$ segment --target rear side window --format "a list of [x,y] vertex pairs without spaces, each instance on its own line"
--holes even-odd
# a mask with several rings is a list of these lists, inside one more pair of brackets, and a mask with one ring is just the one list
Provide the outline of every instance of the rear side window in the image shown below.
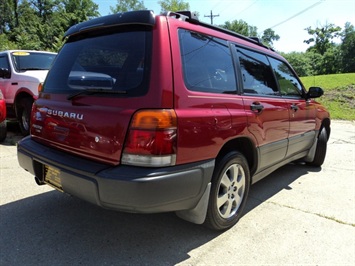
[[243,83],[244,87],[244,93],[256,94],[265,95],[279,95],[278,87],[275,81],[273,72],[268,60],[266,56],[262,54],[252,51],[238,47],[237,51],[240,63],[241,70]]
[[90,89],[95,90],[100,90],[113,93],[105,95],[122,95],[113,92],[125,92],[125,95],[141,95],[145,93],[148,88],[148,82],[150,62],[151,46],[151,32],[144,30],[135,30],[131,31],[99,33],[101,35],[95,35],[79,36],[69,40],[63,47],[57,58],[56,62],[48,75],[44,88],[45,92],[62,92],[67,93],[74,90],[78,91]]
[[215,93],[228,93],[236,91],[236,81],[234,68],[230,50],[227,42],[217,38],[186,30],[180,28],[179,33],[179,37],[181,53],[185,84],[188,89],[194,91],[210,92]]

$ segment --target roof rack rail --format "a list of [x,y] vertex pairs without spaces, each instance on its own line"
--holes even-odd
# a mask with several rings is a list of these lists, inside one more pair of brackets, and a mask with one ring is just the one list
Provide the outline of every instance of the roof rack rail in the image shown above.
[[193,22],[198,23],[199,21],[198,14],[196,12],[186,11],[178,11],[175,13],[181,14],[188,17],[190,22],[195,23]]
[[163,15],[177,18],[178,19],[185,21],[190,22],[194,24],[199,24],[200,22],[198,18],[197,13],[189,11],[179,11],[175,12],[169,11],[168,12],[164,12]]
[[201,22],[198,18],[197,13],[189,11],[182,11],[172,12],[168,11],[170,12],[165,12],[163,15],[174,17],[191,23],[196,24],[225,33],[232,35],[237,37],[268,49],[274,51],[271,47],[264,45],[260,39],[260,38],[252,36],[253,37],[248,37],[230,30],[213,25],[207,23]]
[[249,38],[259,43],[260,44],[262,44],[262,42],[260,38],[255,36],[249,36]]

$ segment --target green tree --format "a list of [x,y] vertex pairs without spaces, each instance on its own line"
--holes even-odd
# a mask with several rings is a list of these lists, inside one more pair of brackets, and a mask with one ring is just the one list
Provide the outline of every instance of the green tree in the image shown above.
[[140,10],[145,10],[146,8],[143,1],[135,0],[117,0],[117,3],[115,7],[110,6],[110,11],[113,13],[125,12],[129,11]]
[[190,10],[190,6],[188,2],[184,2],[183,0],[160,0],[162,1],[158,1],[158,3],[161,7],[161,11],[162,13],[168,11],[183,11]]
[[15,27],[18,25],[17,3],[17,0],[3,0],[1,1],[0,2],[0,34],[4,34],[10,31]]
[[319,75],[324,72],[323,71],[322,69],[323,57],[322,55],[313,51],[306,51],[305,55],[308,59],[310,63],[311,69],[311,73],[308,74],[310,75]]
[[38,30],[43,24],[37,14],[30,2],[23,0],[16,8],[16,10],[13,10],[15,16],[12,17],[13,20],[8,23],[12,25],[7,34],[8,40],[11,42],[16,43],[17,49],[31,49],[38,50],[42,49],[40,39],[38,33],[37,35]]
[[0,34],[0,51],[5,50],[9,50],[16,49],[17,47],[16,43],[9,41],[6,35],[4,34]]
[[340,73],[341,71],[341,52],[340,47],[341,46],[337,45],[336,46],[332,46],[328,48],[322,57],[322,65],[321,72],[318,74],[333,74]]
[[[98,5],[91,0],[5,0],[0,3],[0,18],[1,24],[0,29],[0,33],[3,34],[1,38],[1,47],[9,47],[19,49],[26,49],[43,50],[58,51],[62,44],[62,37],[67,29],[71,26],[80,22],[99,16]],[[2,16],[2,13],[7,14]]]
[[269,28],[265,30],[264,30],[263,34],[261,38],[262,42],[266,45],[270,47],[273,47],[273,42],[279,40],[280,38],[280,36],[275,33],[275,31],[270,28]]
[[298,75],[302,77],[311,75],[313,70],[312,71],[312,66],[309,56],[308,58],[304,52],[292,52],[290,53],[281,53],[281,55],[287,59],[287,60],[292,66]]
[[354,53],[355,49],[355,30],[353,25],[349,22],[348,21],[345,25],[345,30],[344,28],[343,34],[342,43],[340,47],[342,55],[342,70],[344,73],[348,73],[355,72],[355,57]]
[[63,0],[61,1],[62,5],[62,9],[58,10],[60,15],[62,15],[65,19],[65,28],[69,28],[69,27],[84,21],[100,16],[100,14],[98,11],[98,5],[96,4],[91,0]]
[[58,4],[55,0],[30,0],[29,2],[33,10],[37,16],[38,17],[40,18],[43,23],[46,23],[50,18],[54,11],[54,7]]
[[335,24],[328,24],[328,23],[324,26],[318,27],[315,29],[311,29],[313,28],[309,27],[305,29],[308,33],[309,34],[314,36],[308,40],[304,40],[304,42],[308,44],[312,44],[314,43],[315,44],[308,49],[310,52],[311,50],[316,52],[322,55],[324,55],[328,48],[329,48],[335,45],[333,41],[334,38],[341,36],[341,28],[338,26],[333,25]]
[[248,23],[242,20],[235,20],[231,22],[228,21],[224,23],[226,24],[219,26],[221,27],[235,32],[241,34],[245,36],[257,36],[257,27],[248,25]]

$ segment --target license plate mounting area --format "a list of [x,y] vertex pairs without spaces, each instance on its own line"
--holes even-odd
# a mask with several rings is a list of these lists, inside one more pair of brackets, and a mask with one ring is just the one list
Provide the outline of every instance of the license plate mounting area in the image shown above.
[[44,182],[56,189],[62,192],[63,192],[61,180],[61,172],[60,170],[50,166],[46,165],[45,164],[43,169],[44,178]]

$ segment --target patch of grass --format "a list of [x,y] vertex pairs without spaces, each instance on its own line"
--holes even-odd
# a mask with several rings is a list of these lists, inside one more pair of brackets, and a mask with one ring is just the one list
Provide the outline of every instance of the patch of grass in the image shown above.
[[355,73],[347,73],[345,74],[337,74],[325,75],[313,76],[301,77],[301,80],[304,85],[307,89],[312,86],[322,87],[325,91],[337,89],[335,88],[343,88],[351,85],[355,85]]
[[307,89],[308,87],[315,86],[322,87],[324,90],[324,95],[320,98],[316,100],[321,103],[327,108],[331,115],[331,119],[351,120],[355,120],[355,73],[349,73],[347,74],[338,74],[326,75],[307,77],[302,77],[301,80]]

